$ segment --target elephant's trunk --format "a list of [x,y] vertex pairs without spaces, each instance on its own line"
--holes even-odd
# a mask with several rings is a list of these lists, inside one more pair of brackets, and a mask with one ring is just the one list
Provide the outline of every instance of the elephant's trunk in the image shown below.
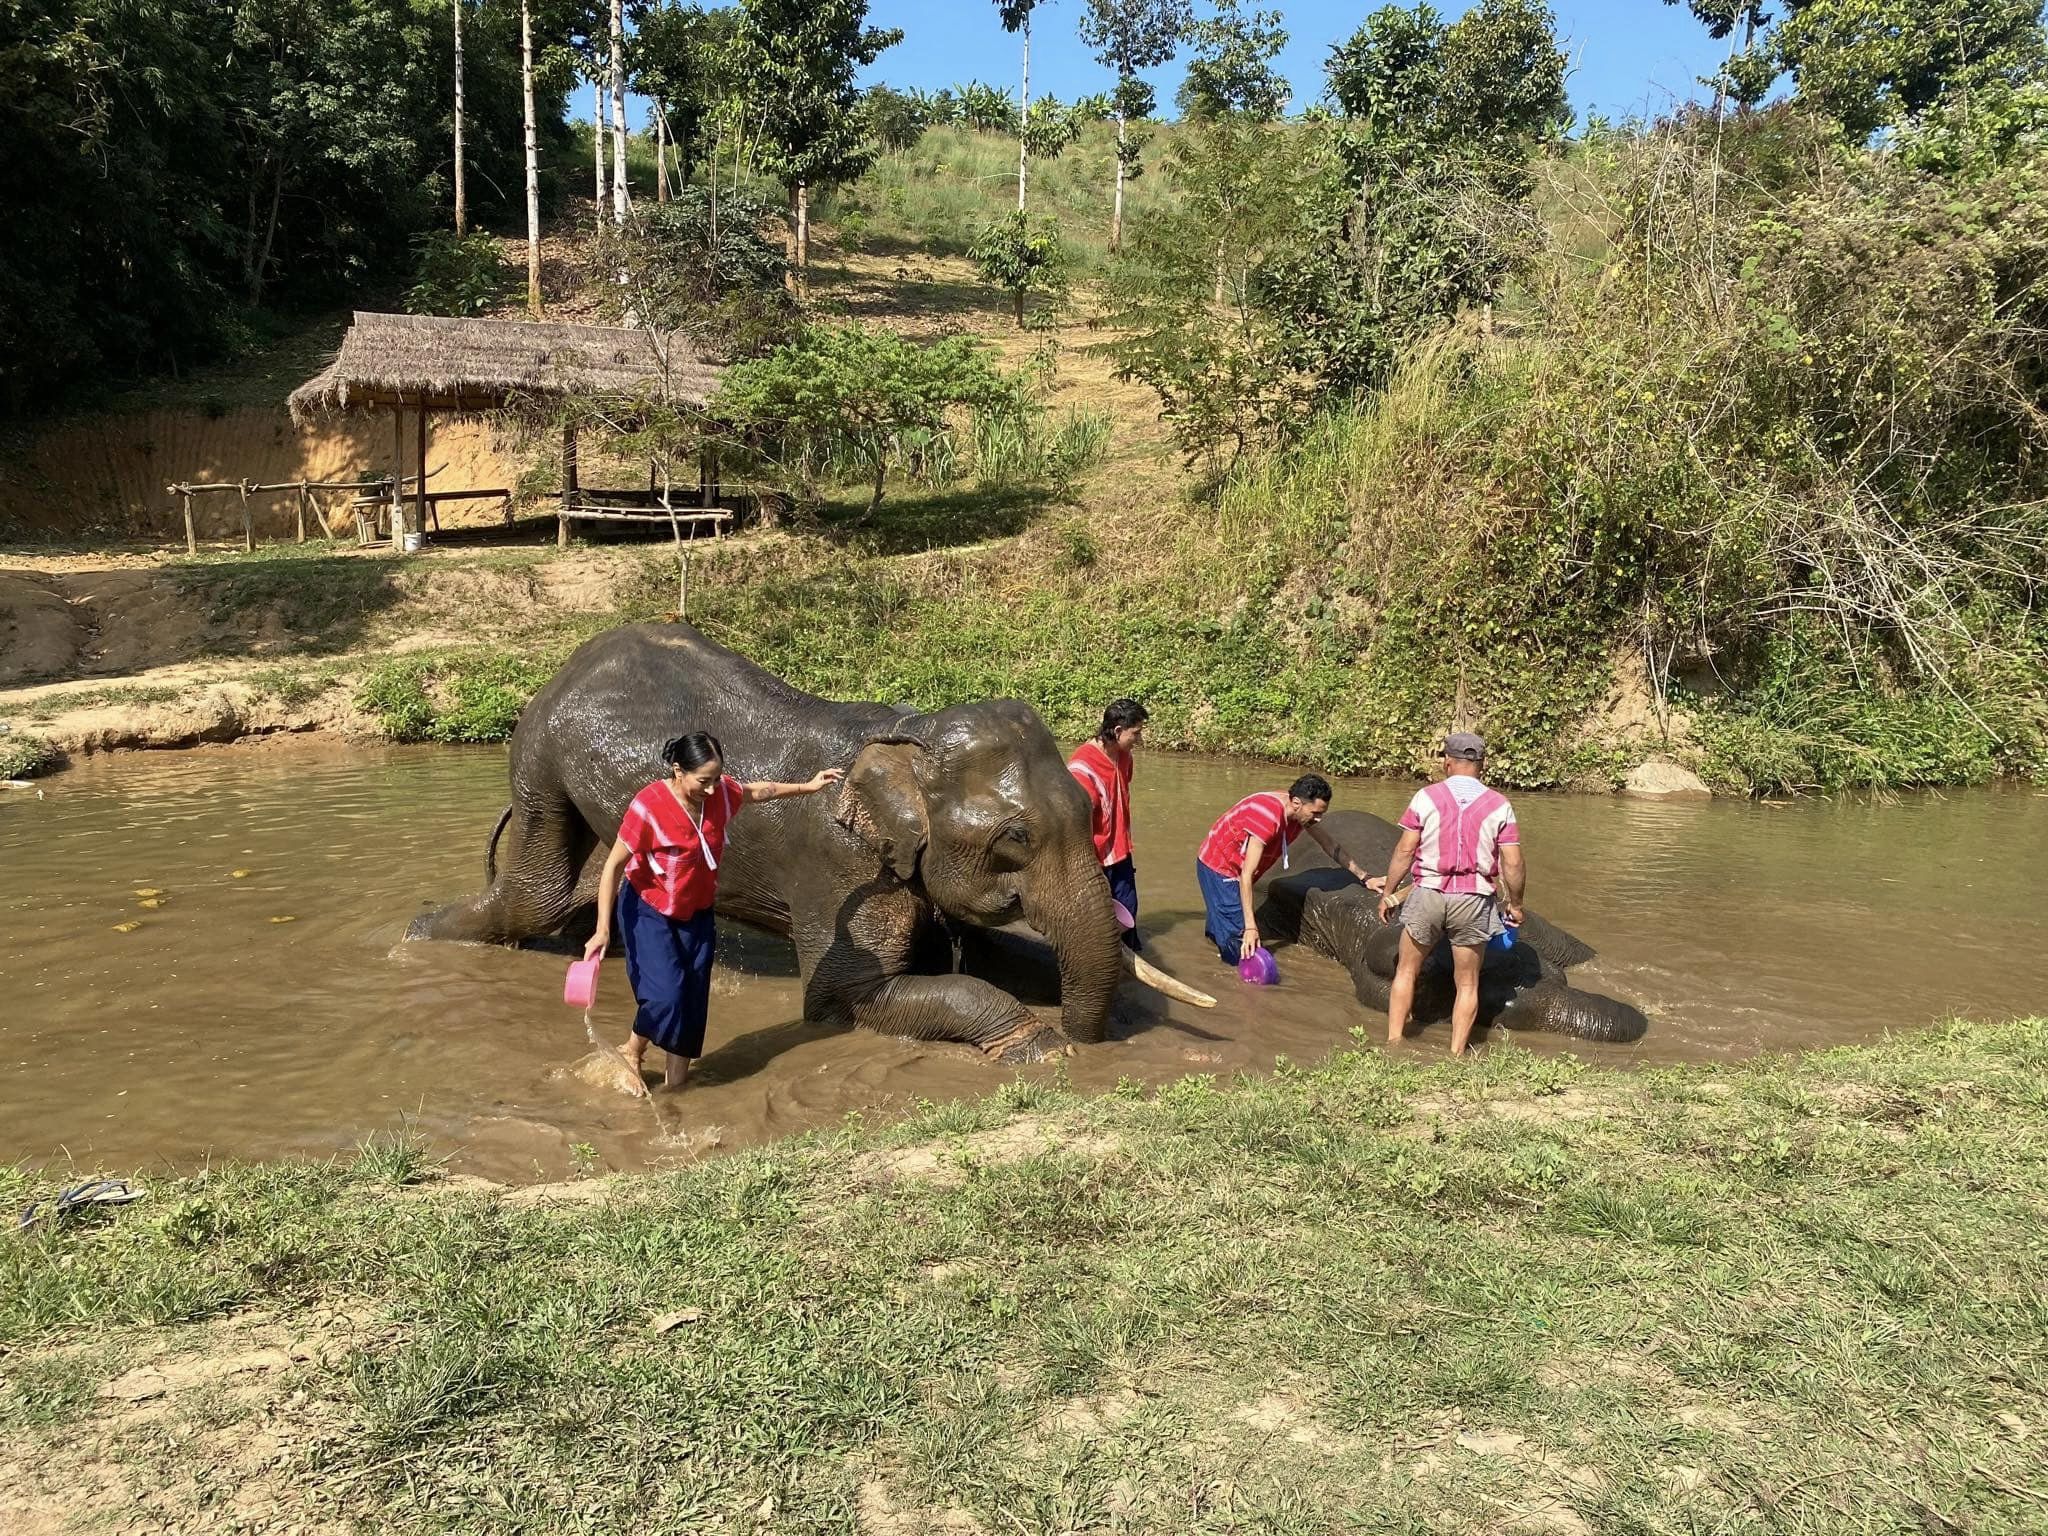
[[1025,918],[1052,944],[1060,974],[1063,1034],[1075,1043],[1092,1044],[1105,1040],[1115,990],[1125,976],[1121,930],[1114,913],[1108,886],[1098,870],[1089,869],[1081,879],[1067,878],[1052,901],[1025,900]]

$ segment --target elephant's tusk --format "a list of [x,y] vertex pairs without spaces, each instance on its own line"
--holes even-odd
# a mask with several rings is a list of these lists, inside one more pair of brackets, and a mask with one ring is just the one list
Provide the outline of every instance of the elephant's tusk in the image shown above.
[[1202,1008],[1216,1007],[1216,998],[1197,990],[1163,972],[1135,953],[1124,950],[1125,968],[1137,979],[1172,999]]

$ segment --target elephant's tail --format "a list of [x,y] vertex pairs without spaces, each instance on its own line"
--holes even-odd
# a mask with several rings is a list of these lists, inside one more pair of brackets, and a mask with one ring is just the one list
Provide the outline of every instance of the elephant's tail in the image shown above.
[[488,843],[486,855],[486,877],[487,883],[495,882],[497,874],[497,847],[503,833],[513,814],[513,806],[508,804],[497,821]]

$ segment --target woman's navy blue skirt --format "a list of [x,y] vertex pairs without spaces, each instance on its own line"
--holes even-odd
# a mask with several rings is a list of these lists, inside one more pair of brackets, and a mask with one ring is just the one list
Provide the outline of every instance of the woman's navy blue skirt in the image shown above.
[[715,952],[715,923],[710,907],[683,922],[668,917],[647,904],[629,882],[620,881],[614,928],[623,938],[628,976],[638,1006],[633,1031],[672,1055],[693,1059],[702,1056],[708,1013],[711,976]]

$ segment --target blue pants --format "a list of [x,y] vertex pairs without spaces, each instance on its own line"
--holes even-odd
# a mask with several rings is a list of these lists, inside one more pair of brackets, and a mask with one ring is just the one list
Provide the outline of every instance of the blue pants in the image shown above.
[[620,881],[614,928],[623,940],[629,981],[638,1005],[633,1032],[672,1055],[692,1059],[702,1056],[707,1019],[712,968],[715,954],[715,923],[709,907],[683,922],[672,919],[646,904],[628,881]]
[[[1135,921],[1138,914],[1138,900],[1134,861],[1128,858],[1105,867],[1113,898],[1122,903]],[[1123,931],[1122,938],[1124,945],[1135,953],[1141,946],[1135,929]]]
[[1234,968],[1239,964],[1246,922],[1237,878],[1216,872],[1197,859],[1197,874],[1207,917],[1204,935],[1216,943],[1221,961]]

